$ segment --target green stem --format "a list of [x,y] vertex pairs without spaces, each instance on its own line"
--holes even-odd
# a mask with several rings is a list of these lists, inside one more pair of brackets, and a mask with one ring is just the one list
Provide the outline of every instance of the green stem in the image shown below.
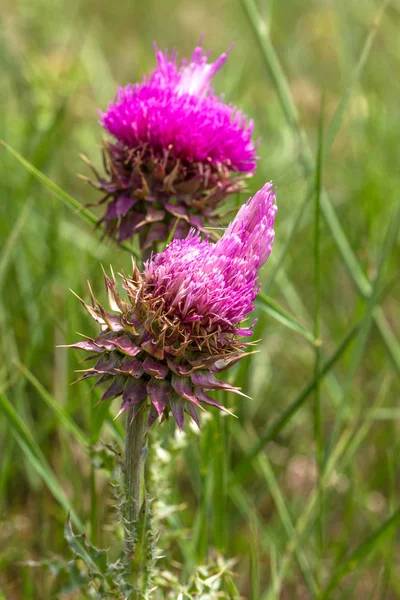
[[127,503],[124,518],[125,554],[127,562],[132,561],[135,543],[137,522],[140,510],[140,498],[142,475],[142,462],[143,440],[145,432],[145,410],[141,410],[137,416],[132,420],[133,412],[134,408],[130,408],[127,415],[124,469],[124,485]]
[[97,500],[96,479],[96,469],[93,463],[93,456],[92,461],[90,475],[90,502],[91,506],[90,511],[90,521],[91,541],[93,545],[97,546],[99,542],[99,531],[98,508]]

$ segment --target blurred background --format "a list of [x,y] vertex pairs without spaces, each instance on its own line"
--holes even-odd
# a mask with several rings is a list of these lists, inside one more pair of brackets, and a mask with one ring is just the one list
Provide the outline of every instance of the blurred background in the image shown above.
[[[189,57],[202,36],[213,60],[235,41],[226,64],[215,79],[213,88],[255,120],[255,136],[260,138],[258,171],[248,183],[249,195],[270,179],[277,185],[278,212],[274,252],[262,273],[263,291],[295,320],[266,304],[258,304],[255,337],[260,351],[230,372],[230,380],[253,398],[222,398],[239,418],[205,415],[200,433],[189,427],[178,437],[171,423],[152,432],[151,481],[159,493],[154,515],[161,534],[156,598],[190,598],[306,599],[311,598],[400,599],[399,535],[399,391],[400,353],[399,252],[393,226],[399,201],[400,76],[400,2],[325,0],[294,1],[184,0],[109,3],[104,0],[1,0],[0,49],[0,138],[82,204],[99,198],[76,174],[89,174],[81,153],[100,166],[98,109],[105,109],[119,85],[138,80],[155,65],[153,41],[162,49],[176,47],[180,57]],[[95,407],[98,398],[86,383],[71,386],[81,355],[55,346],[75,342],[77,332],[96,332],[69,289],[86,298],[89,278],[99,299],[105,300],[100,263],[129,270],[130,255],[101,240],[98,232],[49,191],[17,158],[0,146],[0,597],[9,599],[98,597],[77,590],[60,568],[41,563],[58,557],[73,558],[62,535],[68,512],[72,508],[75,529],[84,528],[92,542],[115,553],[121,538],[109,479],[119,459],[105,444],[120,451],[124,419],[112,421],[119,404]],[[320,262],[321,275],[320,346],[313,344],[315,304],[315,178],[322,171]],[[317,346],[326,372],[316,399],[313,387]],[[324,98],[323,158],[316,162],[322,94]],[[215,574],[214,591],[193,592]]]

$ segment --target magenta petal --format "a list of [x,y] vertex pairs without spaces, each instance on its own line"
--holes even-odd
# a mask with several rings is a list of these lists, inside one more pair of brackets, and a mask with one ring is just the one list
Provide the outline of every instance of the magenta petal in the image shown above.
[[100,123],[110,134],[129,148],[134,148],[144,143],[158,151],[162,150],[167,151],[186,162],[192,163],[203,162],[205,170],[210,163],[216,165],[229,164],[234,171],[252,172],[255,168],[256,160],[256,147],[252,140],[252,123],[233,106],[225,103],[213,93],[211,85],[212,78],[216,72],[225,62],[227,54],[223,54],[214,63],[210,63],[208,55],[200,48],[196,48],[191,59],[177,63],[176,54],[163,53],[157,50],[157,64],[153,72],[146,76],[141,83],[131,84],[119,89],[116,98],[101,115]]
[[148,374],[158,379],[165,379],[168,374],[169,370],[167,366],[160,363],[156,361],[151,357],[149,356],[144,360],[143,365],[144,371]]
[[237,335],[245,337],[249,337],[253,335],[253,333],[252,329],[248,328],[244,329],[237,329]]
[[[145,278],[156,294],[162,296],[166,305],[175,319],[184,325],[189,337],[192,332],[199,341],[198,348],[203,351],[206,359],[206,337],[215,335],[216,353],[229,354],[223,350],[239,350],[238,336],[252,334],[252,328],[241,328],[240,324],[254,308],[254,303],[259,287],[257,278],[259,269],[271,252],[274,233],[273,228],[276,211],[275,191],[269,182],[240,209],[236,217],[216,244],[207,239],[203,240],[193,229],[186,238],[181,240],[175,238],[164,251],[153,256],[145,265]],[[197,322],[201,322],[202,328],[193,327]]]
[[127,335],[123,335],[111,341],[112,344],[122,352],[130,356],[135,356],[141,352],[141,348],[136,345],[131,341]]
[[166,381],[162,381],[154,379],[151,379],[147,384],[147,392],[153,405],[157,411],[158,415],[161,415],[166,408],[171,390],[170,384]]
[[177,424],[179,429],[182,430],[184,421],[184,414],[185,402],[176,392],[172,391],[169,396],[169,401],[172,413]]
[[135,405],[142,401],[147,395],[146,383],[140,380],[128,379],[125,385],[123,393],[123,400],[121,408],[123,411],[127,408]]

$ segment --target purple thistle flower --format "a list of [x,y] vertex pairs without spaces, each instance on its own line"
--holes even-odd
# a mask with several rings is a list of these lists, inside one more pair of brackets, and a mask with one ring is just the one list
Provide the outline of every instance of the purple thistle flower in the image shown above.
[[247,124],[245,118],[232,106],[228,106],[214,95],[210,87],[212,78],[225,62],[228,54],[223,53],[215,63],[208,64],[208,56],[202,53],[202,47],[196,47],[189,65],[184,59],[177,67],[175,52],[170,56],[156,50],[157,66],[150,77],[144,77],[142,84],[129,85],[124,88],[119,88],[116,102],[110,104],[107,111],[101,114],[101,123],[107,131],[130,148],[135,148],[143,143],[149,144],[155,152],[162,154],[171,147],[176,157],[189,162],[206,162],[228,164],[234,170],[246,172],[255,170],[255,149],[251,141],[252,123]]
[[182,60],[178,65],[176,51],[169,55],[156,49],[157,66],[151,74],[144,77],[142,83],[130,84],[119,89],[115,100],[101,116],[100,123],[116,141],[106,141],[104,151],[106,176],[102,177],[95,171],[97,181],[92,184],[106,195],[98,203],[106,203],[107,207],[102,219],[107,234],[117,237],[120,242],[138,233],[142,249],[153,247],[154,241],[165,240],[178,219],[175,237],[183,238],[191,227],[202,230],[205,223],[220,218],[214,211],[226,196],[241,189],[243,177],[253,174],[256,164],[255,146],[252,140],[253,123],[232,105],[227,105],[212,92],[211,79],[227,60],[227,53],[222,54],[213,64],[208,62],[209,56],[197,46],[190,62]]
[[269,182],[240,209],[236,217],[219,241],[201,240],[198,232],[192,229],[186,239],[172,241],[164,251],[151,257],[145,264],[142,275],[135,267],[131,277],[123,276],[123,287],[128,297],[124,300],[118,293],[114,277],[105,276],[111,313],[107,312],[92,295],[92,306],[88,306],[81,300],[89,313],[101,325],[102,331],[98,337],[86,339],[69,347],[87,350],[98,360],[92,369],[87,369],[81,379],[99,377],[97,384],[104,382],[110,383],[102,399],[122,396],[121,412],[134,406],[134,416],[150,404],[149,427],[160,417],[165,418],[171,413],[181,430],[185,412],[199,425],[197,410],[206,404],[227,410],[208,395],[207,390],[223,389],[242,394],[237,388],[214,377],[245,356],[244,351],[248,345],[239,338],[251,335],[251,327],[241,328],[240,324],[254,308],[254,300],[259,289],[258,271],[270,255],[274,238],[273,227],[276,213],[275,192]]

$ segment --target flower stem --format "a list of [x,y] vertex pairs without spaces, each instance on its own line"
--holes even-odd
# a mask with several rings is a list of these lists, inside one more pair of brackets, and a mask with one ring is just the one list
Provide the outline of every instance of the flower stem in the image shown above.
[[129,408],[127,414],[125,452],[124,467],[124,484],[127,504],[126,504],[124,533],[125,537],[125,555],[127,562],[132,561],[136,535],[135,530],[140,510],[140,498],[142,475],[142,461],[143,439],[145,431],[145,410],[141,410],[132,421],[133,412],[133,408]]

